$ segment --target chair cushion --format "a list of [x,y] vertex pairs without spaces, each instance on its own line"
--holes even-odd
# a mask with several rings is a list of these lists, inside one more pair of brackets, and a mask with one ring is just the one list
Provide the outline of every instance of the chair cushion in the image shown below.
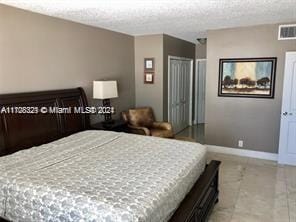
[[148,127],[148,128],[152,126],[154,121],[154,117],[152,109],[148,107],[144,107],[146,108],[129,109],[129,115],[128,113],[129,123],[134,126],[139,126]]
[[129,121],[128,116],[128,112],[124,111],[122,113],[121,111],[121,116],[124,121],[127,122]]
[[169,138],[173,138],[174,136],[171,130],[167,130],[157,129],[151,128],[150,131],[151,135],[157,137]]

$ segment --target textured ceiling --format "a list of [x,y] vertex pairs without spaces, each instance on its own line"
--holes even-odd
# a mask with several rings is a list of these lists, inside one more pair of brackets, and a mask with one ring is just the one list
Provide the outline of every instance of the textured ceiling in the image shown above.
[[133,35],[154,34],[164,33],[184,39],[192,42],[196,42],[196,37],[206,37],[206,30],[233,27],[273,23],[280,23],[296,21],[296,0],[0,0],[1,3],[32,11],[81,23],[108,29]]

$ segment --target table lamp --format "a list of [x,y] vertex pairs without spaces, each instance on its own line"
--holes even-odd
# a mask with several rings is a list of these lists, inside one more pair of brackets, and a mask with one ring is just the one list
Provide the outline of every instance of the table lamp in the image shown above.
[[[109,111],[111,111],[111,106],[110,99],[112,98],[116,98],[118,97],[117,82],[118,81],[93,81],[93,98],[95,99],[99,99],[103,100],[103,106],[106,108],[105,111],[107,110],[108,112],[108,108],[109,106]],[[111,112],[109,113],[104,113],[104,119],[105,119],[104,123],[106,124],[114,122],[112,120]]]

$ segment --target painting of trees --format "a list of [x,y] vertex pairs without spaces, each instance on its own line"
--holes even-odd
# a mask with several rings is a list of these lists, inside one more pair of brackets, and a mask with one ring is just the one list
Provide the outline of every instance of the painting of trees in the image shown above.
[[260,86],[265,87],[263,88],[267,88],[267,87],[270,82],[270,79],[267,77],[263,77],[265,78],[262,78],[257,81],[257,85]]
[[256,84],[256,81],[252,80],[248,77],[244,78],[243,78],[239,80],[239,82],[240,84],[246,86],[244,87],[255,88]]
[[248,83],[252,80],[248,77],[244,78],[243,78],[239,80],[239,82],[240,84],[245,86],[246,88],[248,85]]
[[223,79],[223,84],[225,88],[228,88],[233,86],[237,86],[239,81],[238,79],[233,79],[229,76],[225,76],[224,81]]
[[227,88],[230,86],[231,86],[231,82],[232,80],[230,76],[225,76],[224,81],[224,87]]
[[248,87],[253,88],[257,88],[255,87],[256,85],[256,81],[251,80],[251,81],[248,82]]
[[219,87],[218,96],[234,96],[245,97],[268,98],[274,98],[274,92],[276,64],[277,59],[273,57],[269,58],[241,58],[219,59]]

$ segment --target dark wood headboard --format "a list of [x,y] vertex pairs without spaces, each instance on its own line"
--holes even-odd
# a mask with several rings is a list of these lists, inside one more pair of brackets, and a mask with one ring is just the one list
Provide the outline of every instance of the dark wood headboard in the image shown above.
[[[89,115],[82,113],[46,113],[39,112],[36,114],[21,114],[2,112],[0,112],[0,156],[6,155],[17,151],[50,142],[77,132],[89,129]],[[87,106],[87,100],[84,92],[82,88],[74,88],[76,89],[71,89],[25,93],[10,94],[0,95],[0,110],[9,107],[45,107],[47,108],[52,107],[67,108],[82,107],[82,108]]]

